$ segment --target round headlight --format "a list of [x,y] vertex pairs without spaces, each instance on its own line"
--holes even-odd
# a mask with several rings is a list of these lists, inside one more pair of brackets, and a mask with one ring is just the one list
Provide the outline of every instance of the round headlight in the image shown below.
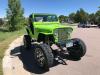
[[69,34],[72,33],[73,29],[71,28],[69,28],[67,29]]
[[54,32],[54,36],[57,37],[58,37],[58,30],[57,28]]

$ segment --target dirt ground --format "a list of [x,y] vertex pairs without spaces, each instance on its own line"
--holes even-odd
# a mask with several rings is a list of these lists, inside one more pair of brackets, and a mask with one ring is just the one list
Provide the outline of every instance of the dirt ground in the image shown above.
[[5,56],[3,60],[3,67],[4,75],[40,75],[38,74],[45,75],[100,75],[100,29],[96,28],[76,28],[72,34],[72,37],[75,38],[80,38],[86,43],[87,49],[86,55],[81,59],[79,60],[66,60],[67,65],[57,64],[50,68],[49,72],[48,70],[47,72],[42,70],[38,68],[37,67],[35,63],[33,58],[32,53],[31,51],[27,51],[23,50],[22,43],[22,36],[17,39],[12,43],[7,51],[6,50]]

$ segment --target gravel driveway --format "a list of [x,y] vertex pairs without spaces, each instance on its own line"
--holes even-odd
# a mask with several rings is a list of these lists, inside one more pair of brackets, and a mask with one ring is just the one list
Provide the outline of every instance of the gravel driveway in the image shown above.
[[[50,68],[50,71],[46,72],[42,70],[38,69],[34,62],[33,63],[34,59],[32,58],[32,54],[31,51],[24,51],[22,45],[22,36],[17,39],[13,42],[12,43],[7,51],[6,50],[5,56],[3,60],[3,67],[4,75],[40,75],[38,74],[45,75],[100,75],[100,29],[96,28],[76,28],[72,34],[72,37],[75,38],[80,38],[86,43],[87,47],[87,52],[85,56],[80,60],[66,60],[66,61],[68,65],[66,65],[58,64]],[[22,49],[21,51],[20,53],[20,49]]]

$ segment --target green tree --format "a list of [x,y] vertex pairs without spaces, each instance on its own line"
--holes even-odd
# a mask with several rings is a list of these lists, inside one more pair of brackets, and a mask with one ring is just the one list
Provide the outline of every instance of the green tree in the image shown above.
[[85,12],[82,8],[76,12],[75,18],[75,22],[80,22],[84,23],[88,21],[88,14],[89,13]]
[[100,11],[100,6],[98,7],[99,9]]
[[59,17],[59,21],[62,22],[64,21],[64,15],[60,15]]
[[73,21],[74,22],[75,22],[74,17],[75,19],[75,13],[71,13],[70,15],[69,13],[69,19]]
[[4,22],[2,18],[0,18],[0,26],[3,26]]
[[59,16],[59,20],[62,24],[62,22],[66,22],[68,17],[63,15],[61,15]]
[[23,8],[21,6],[20,0],[8,0],[8,4],[7,15],[8,23],[8,27],[10,31],[18,30],[19,29],[23,26],[24,18],[23,16],[24,12]]
[[96,19],[96,22],[97,24],[100,23],[100,10],[98,10],[95,15]]
[[90,13],[92,14],[89,14],[89,22],[95,24],[96,20],[95,14],[94,13]]

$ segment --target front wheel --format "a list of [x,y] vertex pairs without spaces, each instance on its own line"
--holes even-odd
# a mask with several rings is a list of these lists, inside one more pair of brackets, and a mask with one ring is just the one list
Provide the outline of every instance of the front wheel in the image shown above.
[[23,39],[24,45],[24,46],[26,49],[30,49],[31,47],[31,37],[28,35],[24,35]]
[[71,40],[73,41],[73,46],[68,48],[67,48],[70,56],[78,58],[80,58],[86,54],[86,47],[85,43],[80,39],[76,38]]
[[34,52],[34,57],[38,66],[45,69],[49,69],[49,67],[50,67],[53,65],[53,61],[54,59],[52,51],[50,47],[46,44],[35,44],[34,46],[34,50],[33,54]]

